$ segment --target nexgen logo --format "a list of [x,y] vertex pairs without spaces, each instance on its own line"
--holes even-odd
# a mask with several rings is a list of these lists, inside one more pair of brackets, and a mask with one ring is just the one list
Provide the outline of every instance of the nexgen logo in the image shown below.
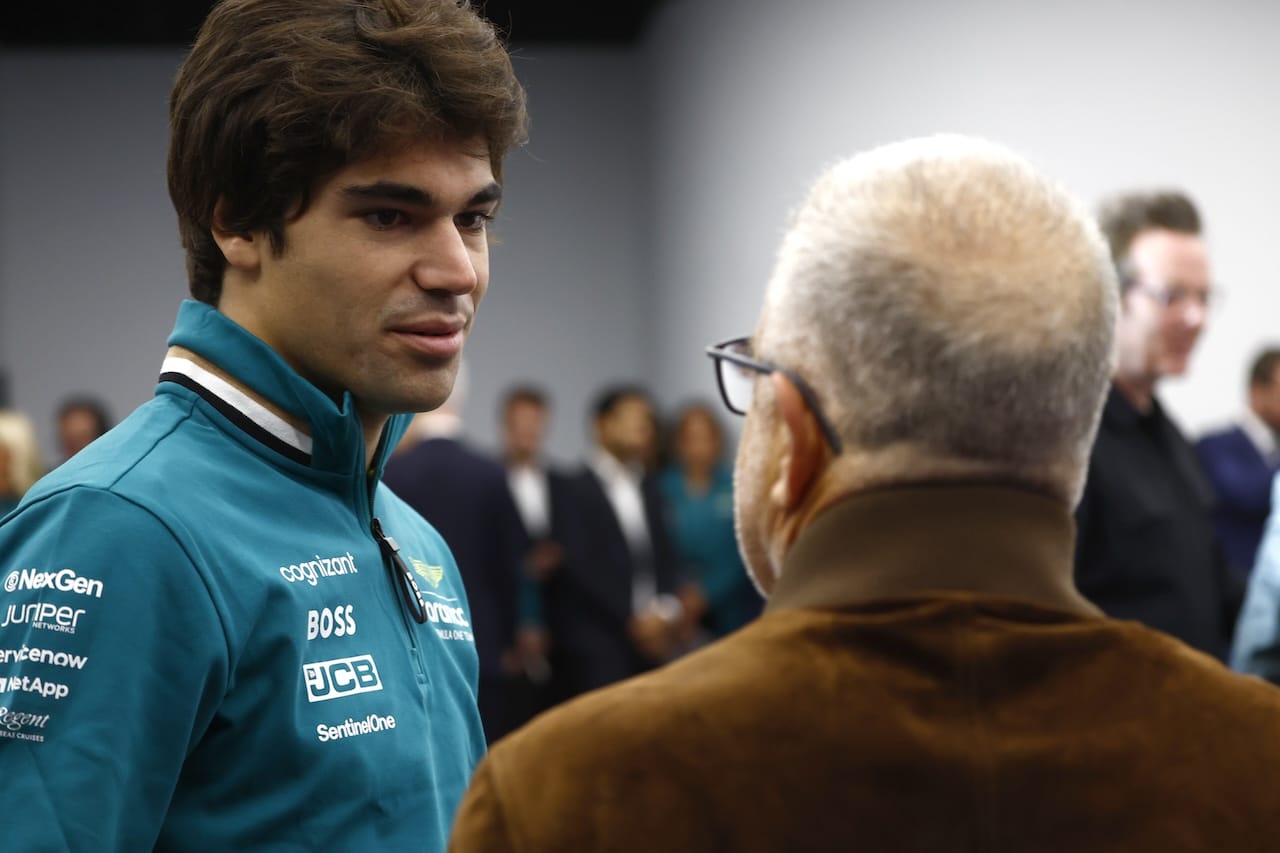
[[309,702],[314,703],[369,692],[381,691],[383,687],[375,664],[371,654],[354,657],[304,664],[303,673]]
[[4,586],[6,591],[51,589],[83,595],[90,595],[100,599],[103,593],[104,586],[102,581],[77,575],[73,569],[64,568],[56,572],[41,572],[34,568],[11,572],[5,579]]

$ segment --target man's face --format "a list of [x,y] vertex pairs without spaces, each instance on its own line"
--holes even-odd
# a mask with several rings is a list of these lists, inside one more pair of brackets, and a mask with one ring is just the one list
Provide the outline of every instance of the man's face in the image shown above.
[[510,405],[507,411],[505,424],[506,428],[505,442],[508,455],[521,459],[535,458],[540,452],[546,425],[546,411],[544,407],[528,400],[518,400]]
[[1271,430],[1280,432],[1280,367],[1272,371],[1269,381],[1262,385],[1250,387],[1250,404],[1255,413]]
[[350,390],[367,424],[393,413],[432,410],[450,396],[463,346],[489,279],[486,223],[496,209],[500,192],[483,149],[455,142],[425,143],[348,165],[316,188],[305,214],[285,226],[285,249],[279,257],[262,250],[260,270],[231,316],[270,345],[301,374],[334,398]]
[[652,447],[655,438],[653,410],[647,400],[640,396],[627,396],[616,403],[612,410],[598,420],[598,434],[601,445],[619,460],[629,463],[643,463]]
[[58,424],[59,444],[64,458],[69,458],[100,437],[98,418],[93,412],[83,408],[71,408],[63,415]]
[[1134,281],[1124,295],[1117,334],[1118,372],[1123,377],[1153,382],[1163,376],[1180,375],[1186,371],[1192,351],[1204,326],[1211,283],[1207,254],[1203,241],[1197,236],[1160,229],[1142,232],[1134,239],[1128,255]]

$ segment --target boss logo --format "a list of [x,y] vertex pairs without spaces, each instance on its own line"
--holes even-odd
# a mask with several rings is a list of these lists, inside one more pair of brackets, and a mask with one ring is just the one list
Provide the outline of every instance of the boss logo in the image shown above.
[[363,693],[381,691],[383,687],[372,655],[362,655],[354,657],[304,664],[303,669],[304,681],[309,702],[314,703]]
[[342,637],[356,634],[356,623],[353,616],[353,605],[340,606],[333,608],[324,608],[320,610],[312,610],[308,611],[307,628],[307,637],[309,641],[319,638]]

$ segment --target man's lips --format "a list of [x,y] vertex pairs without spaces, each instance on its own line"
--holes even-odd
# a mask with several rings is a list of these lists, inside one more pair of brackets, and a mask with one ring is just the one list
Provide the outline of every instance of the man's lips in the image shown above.
[[433,357],[450,357],[456,355],[461,351],[465,337],[466,322],[463,318],[435,318],[395,324],[388,330],[414,350]]

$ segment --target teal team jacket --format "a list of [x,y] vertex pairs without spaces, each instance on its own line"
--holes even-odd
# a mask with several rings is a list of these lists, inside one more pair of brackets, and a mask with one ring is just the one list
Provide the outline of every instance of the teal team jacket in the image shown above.
[[[289,368],[270,348],[211,307],[185,301],[169,343],[189,349],[312,426],[309,435],[297,431],[235,387],[188,359],[166,359],[156,396],[103,438],[41,481],[0,527],[0,801],[9,803],[0,848],[17,851],[268,850],[444,850],[455,809],[485,745],[476,705],[477,663],[465,594],[452,556],[436,531],[381,484],[371,485],[408,418],[393,418],[372,481],[366,472],[362,432],[349,393],[339,406]],[[421,590],[420,605],[374,533],[374,518],[399,548],[400,564]]]

